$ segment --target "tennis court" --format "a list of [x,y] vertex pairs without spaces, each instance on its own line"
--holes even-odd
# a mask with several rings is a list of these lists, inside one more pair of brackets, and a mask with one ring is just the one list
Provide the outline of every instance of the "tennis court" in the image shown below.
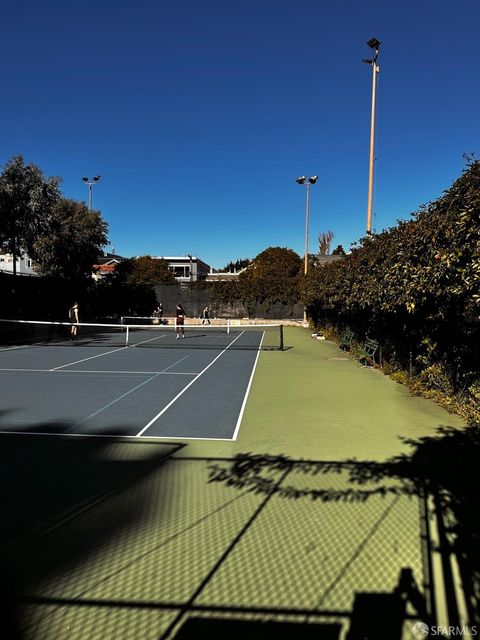
[[0,407],[0,430],[29,432],[213,439],[236,440],[261,349],[283,349],[283,334],[280,325],[220,326],[186,326],[182,332],[173,326],[111,325],[79,324],[76,341],[70,338],[70,324],[20,321],[0,321],[0,378],[3,392]]

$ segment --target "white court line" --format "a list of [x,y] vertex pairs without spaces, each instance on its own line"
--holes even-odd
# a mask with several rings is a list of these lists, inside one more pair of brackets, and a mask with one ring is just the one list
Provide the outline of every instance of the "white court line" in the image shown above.
[[9,347],[0,349],[0,352],[18,349],[28,349],[39,345],[19,345],[17,346]]
[[66,367],[86,361],[114,353],[120,350],[124,350],[128,348],[129,347],[123,347],[112,350],[86,358],[76,361],[50,369],[48,370],[51,371],[56,371],[65,367]]
[[50,372],[50,370],[48,369],[37,369],[17,368],[0,368],[0,371],[7,372],[14,372],[18,371],[25,372]]
[[265,332],[263,332],[262,339],[258,348],[257,354],[245,394],[237,422],[232,439],[234,442],[237,438],[238,432],[239,431],[246,405],[255,372],[263,342],[265,336]]
[[92,374],[103,373],[111,375],[113,374],[132,375],[152,375],[156,374],[167,375],[177,375],[194,376],[198,374],[198,372],[173,372],[165,370],[159,372],[157,371],[139,371],[133,370],[129,371],[115,370],[65,370],[39,369],[14,368],[0,368],[0,372],[42,372],[66,374],[71,373],[76,373],[81,374],[85,373]]
[[216,356],[214,360],[207,365],[191,382],[161,410],[138,434],[137,432],[137,437],[142,436],[144,432],[166,412],[199,378],[228,350],[231,345],[243,335],[244,331],[242,331],[220,354]]
[[169,369],[178,364],[190,356],[185,356],[168,367],[161,372],[157,373],[118,397],[99,409],[80,421],[74,424],[68,431],[72,430],[96,416],[100,413],[109,408],[124,398],[145,385]]
[[[172,372],[167,370],[157,371],[139,371],[99,370],[72,370],[58,371],[44,370],[47,371],[57,373],[77,373],[81,374],[84,373],[93,374],[102,373],[112,375],[112,374],[133,375],[178,375],[193,376],[198,374],[198,372]],[[16,371],[15,369],[10,371]]]

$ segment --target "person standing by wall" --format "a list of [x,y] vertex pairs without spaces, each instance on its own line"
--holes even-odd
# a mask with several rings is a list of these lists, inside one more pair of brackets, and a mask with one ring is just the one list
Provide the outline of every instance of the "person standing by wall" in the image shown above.
[[209,307],[208,305],[203,309],[202,314],[202,325],[207,323],[210,325],[209,311]]

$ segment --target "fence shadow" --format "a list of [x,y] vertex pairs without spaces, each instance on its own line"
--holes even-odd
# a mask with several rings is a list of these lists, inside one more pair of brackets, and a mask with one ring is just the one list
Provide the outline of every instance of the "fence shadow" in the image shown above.
[[[320,501],[324,503],[339,502],[366,504],[375,496],[416,496],[421,499],[427,510],[424,520],[427,529],[424,534],[429,546],[424,561],[431,564],[431,554],[437,554],[441,567],[446,609],[443,613],[454,627],[465,623],[465,612],[460,611],[464,600],[469,625],[479,625],[480,579],[480,493],[478,489],[478,461],[480,457],[480,429],[472,426],[461,430],[449,427],[439,427],[435,435],[414,440],[403,440],[411,449],[410,453],[397,456],[383,462],[348,460],[330,462],[299,460],[292,460],[285,456],[258,455],[253,453],[238,454],[231,462],[214,463],[211,468],[210,482],[222,482],[233,489],[267,495],[275,495],[286,500]],[[380,601],[386,594],[365,594],[357,593],[349,638],[366,637],[377,637],[365,621],[372,618],[371,613],[375,610],[374,624],[380,630],[382,623],[389,625],[389,637],[396,637],[391,627],[395,614],[395,604]],[[421,623],[434,624],[438,613],[431,591],[432,584],[418,585],[408,567],[404,567],[392,596],[400,596],[410,608]],[[334,473],[348,474],[348,484],[340,490],[330,487],[314,488],[307,478],[311,476]],[[305,484],[289,483],[288,478],[279,486],[272,477],[273,472],[288,472],[295,470],[305,476]],[[430,518],[435,518],[435,541],[428,529]],[[459,588],[454,565],[458,567],[461,580],[461,597],[458,592]]]

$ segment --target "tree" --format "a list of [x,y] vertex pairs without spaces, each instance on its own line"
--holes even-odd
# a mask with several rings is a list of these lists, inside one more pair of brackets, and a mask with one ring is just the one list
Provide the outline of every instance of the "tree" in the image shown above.
[[346,254],[346,253],[342,245],[338,245],[332,252],[332,255],[338,255],[345,256]]
[[230,272],[239,271],[245,268],[251,263],[251,259],[237,259],[235,262],[231,261],[222,269],[220,269],[220,272]]
[[137,286],[154,287],[161,284],[173,284],[176,282],[174,274],[168,267],[167,261],[160,259],[155,259],[149,256],[140,256],[142,257],[126,260],[119,264],[116,271],[118,278],[129,284]]
[[84,203],[62,198],[54,206],[47,221],[42,224],[43,228],[40,234],[33,238],[29,250],[29,254],[43,275],[60,277],[66,279],[77,280],[89,278],[92,272],[92,266],[97,260],[102,249],[107,243],[107,224],[101,217],[99,211],[90,211]]
[[334,233],[330,230],[325,232],[320,233],[318,237],[319,245],[319,255],[328,255],[330,250],[330,246],[332,241],[334,237]]
[[299,281],[302,265],[302,259],[291,249],[276,247],[270,247],[256,256],[251,263],[239,276],[244,301],[266,302],[272,304],[278,303],[287,305],[297,302],[299,297]]
[[20,154],[8,161],[0,177],[0,244],[13,255],[13,272],[16,276],[16,258],[20,252],[24,251],[31,255],[33,245],[37,238],[46,232],[52,211],[54,207],[61,197],[59,187],[61,180],[57,177],[46,178],[41,170],[34,164],[25,165],[24,158]]
[[266,249],[256,256],[243,273],[239,276],[240,278],[257,280],[270,277],[279,278],[289,278],[297,276],[301,269],[302,265],[302,259],[292,250],[287,248],[275,247],[271,247]]

